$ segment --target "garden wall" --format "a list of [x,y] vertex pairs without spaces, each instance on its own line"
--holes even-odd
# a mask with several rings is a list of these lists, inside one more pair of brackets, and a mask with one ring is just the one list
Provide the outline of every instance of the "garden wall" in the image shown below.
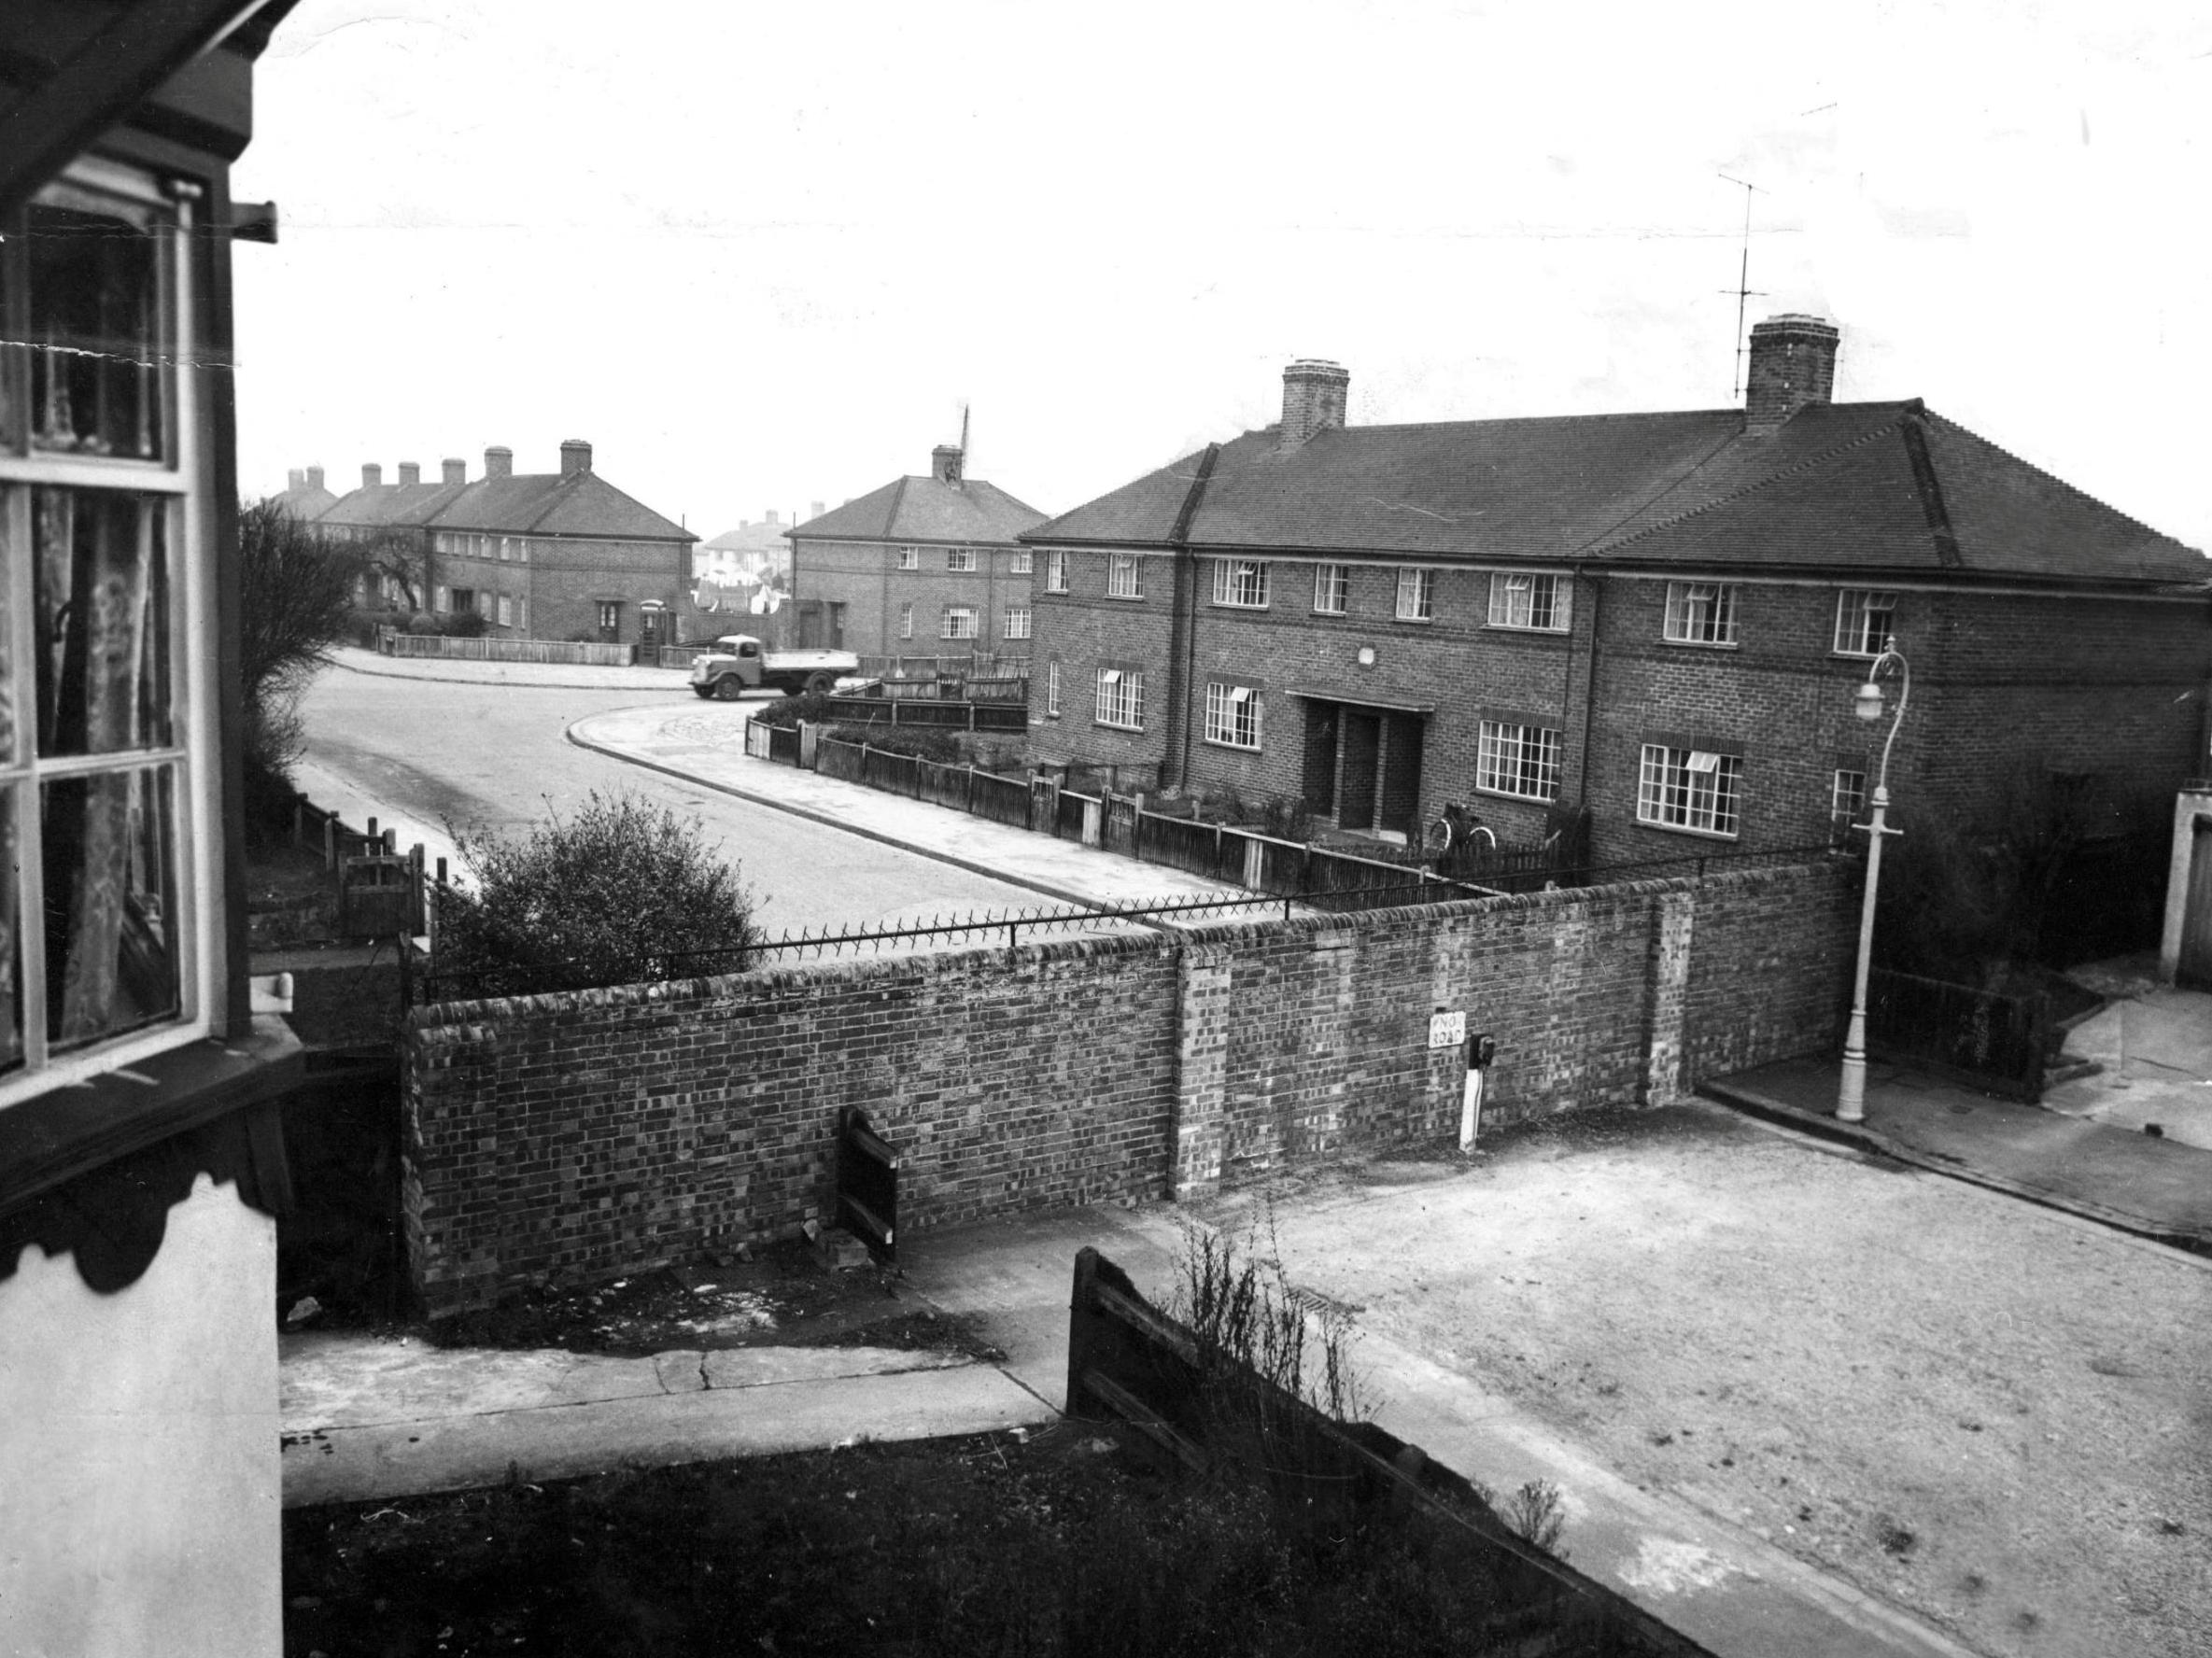
[[900,1222],[908,1230],[1026,1209],[1202,1195],[1289,1162],[1456,1133],[1463,1069],[1458,1050],[1427,1047],[1430,1014],[1452,1008],[1500,1041],[1485,1119],[1493,1124],[1588,1104],[1666,1103],[1714,1073],[1834,1047],[1848,978],[1858,866],[1838,860],[1720,876],[1027,947],[836,962],[715,978],[417,1009],[408,1031],[406,1208],[416,1283],[434,1313],[480,1304],[540,1276],[610,1277],[790,1230],[828,1212],[836,1109],[857,1104],[902,1155]]

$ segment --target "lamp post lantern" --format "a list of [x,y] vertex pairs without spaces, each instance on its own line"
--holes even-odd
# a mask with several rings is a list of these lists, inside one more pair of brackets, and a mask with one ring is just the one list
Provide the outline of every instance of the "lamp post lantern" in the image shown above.
[[1867,830],[1869,839],[1856,962],[1853,998],[1846,1039],[1836,1115],[1839,1121],[1856,1123],[1865,1119],[1867,998],[1883,839],[1898,833],[1885,826],[1889,799],[1886,781],[1890,754],[1909,697],[1909,665],[1891,641],[1886,644],[1854,697],[1854,713],[1865,722],[1879,721],[1884,710],[1884,696],[1879,681],[1884,667],[1894,665],[1900,680],[1900,691],[1890,731],[1885,739]]

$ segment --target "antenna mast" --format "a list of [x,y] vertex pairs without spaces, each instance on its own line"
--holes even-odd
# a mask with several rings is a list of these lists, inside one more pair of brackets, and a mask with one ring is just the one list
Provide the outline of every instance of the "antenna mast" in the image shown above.
[[1767,193],[1750,183],[1724,175],[1716,175],[1727,182],[1745,190],[1746,193],[1739,284],[1737,290],[1719,290],[1724,293],[1734,293],[1739,301],[1739,307],[1731,400],[1740,400],[1743,393],[1743,372],[1746,351],[1744,337],[1744,321],[1747,297],[1768,297],[1764,290],[1749,290],[1748,286],[1748,258],[1752,214],[1753,192]]
[[966,455],[969,439],[969,409],[967,404],[964,402],[963,413],[963,422],[960,447],[962,457],[962,470],[964,477],[966,470]]

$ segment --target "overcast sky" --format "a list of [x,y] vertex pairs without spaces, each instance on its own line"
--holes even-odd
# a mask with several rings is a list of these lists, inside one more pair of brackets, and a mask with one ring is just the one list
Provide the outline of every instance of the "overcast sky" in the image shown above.
[[1840,325],[1839,400],[1912,398],[2195,547],[2212,546],[2205,387],[2212,386],[2212,239],[2206,236],[2212,13],[2184,4],[1609,5],[1117,4],[736,5],[674,0],[302,0],[257,75],[257,137],[233,178],[238,195],[280,204],[282,243],[237,251],[241,485],[249,496],[282,487],[288,469],[320,463],[342,491],[365,461],[423,463],[509,445],[518,471],[555,471],[563,438],[588,439],[609,481],[705,536],[920,472],[972,406],[970,470],[1046,512],[1064,511],[1197,445],[1276,418],[1286,361],[1325,356],[1349,368],[1354,423],[1716,407],[1732,401],[1744,193],[1718,175],[1753,182],[1749,316],[1808,310]]

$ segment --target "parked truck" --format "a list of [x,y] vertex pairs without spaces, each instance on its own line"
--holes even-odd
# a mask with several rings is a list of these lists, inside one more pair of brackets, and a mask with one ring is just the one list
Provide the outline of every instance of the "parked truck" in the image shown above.
[[753,636],[734,635],[718,639],[712,650],[700,652],[692,662],[691,685],[697,697],[735,701],[747,687],[763,686],[793,695],[828,692],[840,677],[858,675],[859,658],[851,653],[824,650],[768,651]]

